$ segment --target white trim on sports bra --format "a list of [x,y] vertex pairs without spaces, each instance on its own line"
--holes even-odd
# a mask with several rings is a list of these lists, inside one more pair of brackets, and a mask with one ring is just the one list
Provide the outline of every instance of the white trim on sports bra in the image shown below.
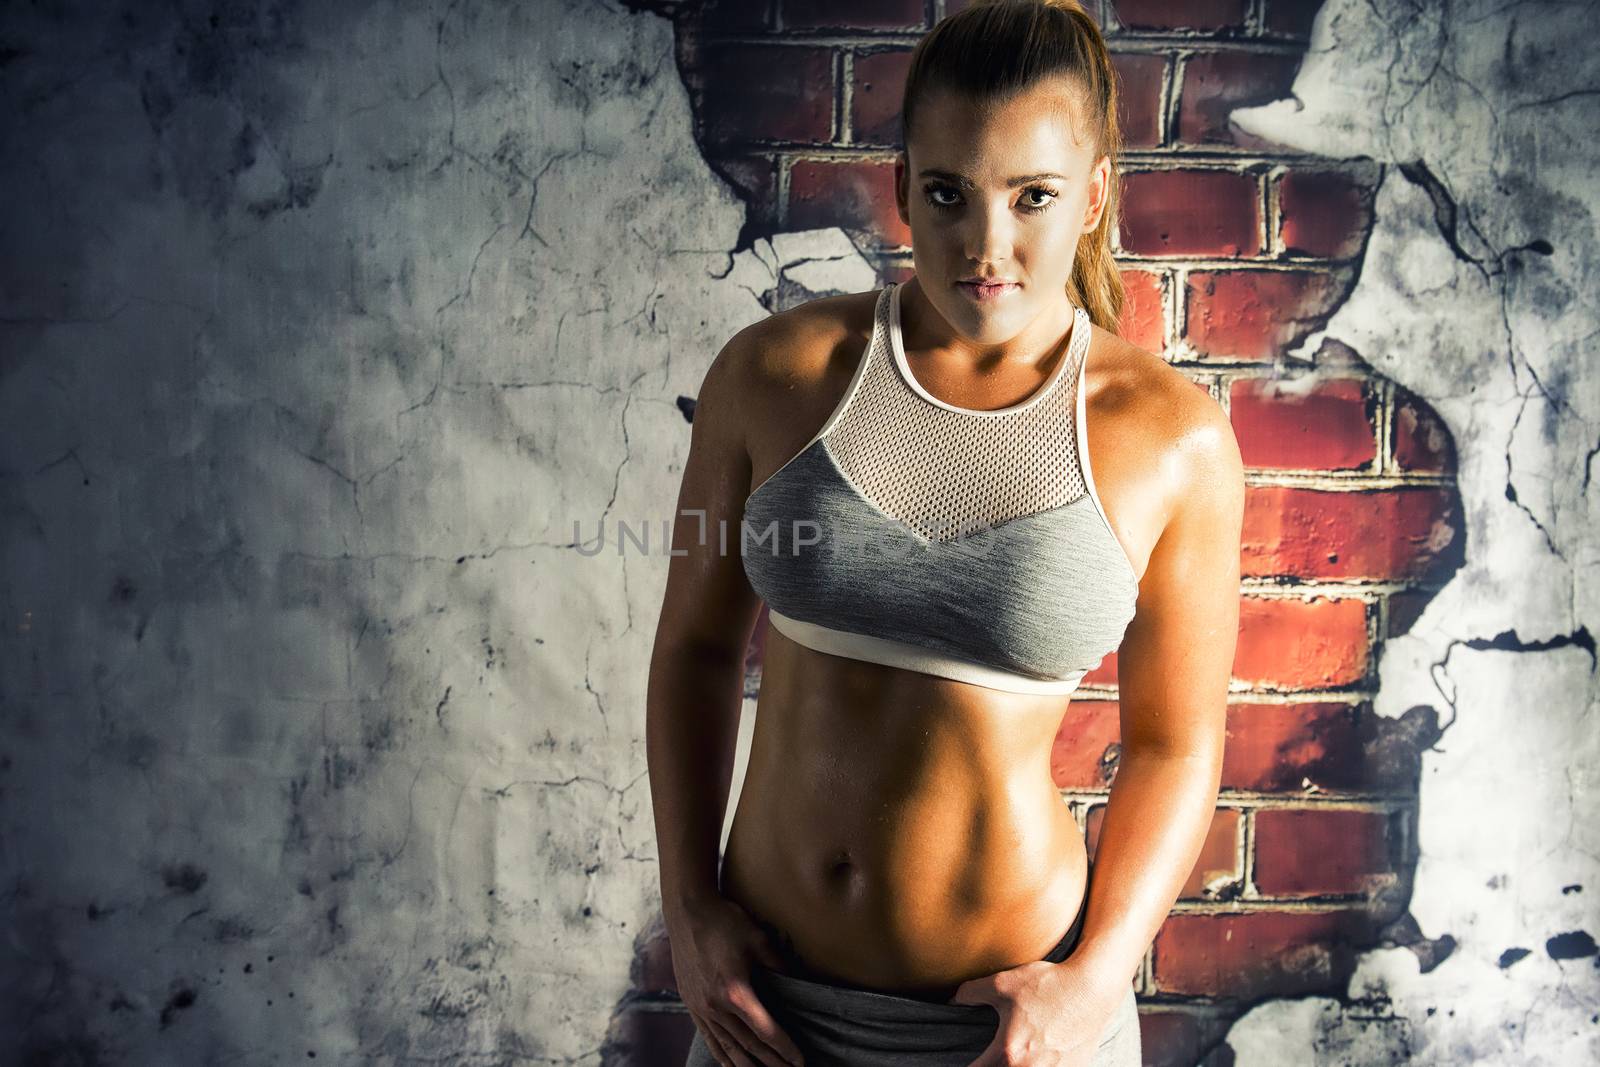
[[796,642],[819,652],[935,675],[994,689],[1021,693],[1069,695],[1078,688],[1086,670],[1058,679],[1036,679],[950,655],[911,643],[827,627],[787,616],[768,605],[768,615],[771,625]]

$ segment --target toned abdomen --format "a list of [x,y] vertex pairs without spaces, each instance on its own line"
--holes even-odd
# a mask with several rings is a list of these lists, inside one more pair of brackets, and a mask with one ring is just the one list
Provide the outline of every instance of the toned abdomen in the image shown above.
[[1065,698],[998,692],[884,666],[815,653],[769,631],[752,749],[722,869],[723,893],[780,932],[809,968],[836,981],[886,991],[924,990],[1042,958],[1070,925],[1082,901],[1086,861],[1081,835],[1049,776],[1049,752],[1066,706]]

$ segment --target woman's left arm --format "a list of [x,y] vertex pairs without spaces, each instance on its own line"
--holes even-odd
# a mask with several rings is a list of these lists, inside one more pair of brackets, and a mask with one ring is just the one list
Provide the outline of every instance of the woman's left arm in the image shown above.
[[1228,687],[1235,655],[1239,616],[1241,535],[1244,497],[1243,463],[1227,416],[1217,404],[1196,397],[1191,420],[1162,467],[1171,472],[1169,516],[1141,579],[1136,611],[1117,654],[1121,750],[1096,849],[1081,937],[1072,954],[1058,966],[1077,972],[1085,986],[1104,991],[1112,1001],[1121,997],[1193,870],[1212,820],[1220,783]]

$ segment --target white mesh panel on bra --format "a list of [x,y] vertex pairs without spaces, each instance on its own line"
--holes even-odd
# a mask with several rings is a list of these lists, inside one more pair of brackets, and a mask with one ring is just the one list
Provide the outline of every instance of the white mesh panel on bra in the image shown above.
[[931,541],[950,541],[963,534],[1071,503],[1087,493],[1077,451],[1075,408],[1078,374],[1091,334],[1088,313],[1076,307],[1068,350],[1045,385],[1016,406],[989,412],[943,407],[908,383],[897,359],[896,346],[904,354],[898,324],[898,292],[879,302],[868,362],[854,395],[824,437],[827,449],[856,488],[884,511]]

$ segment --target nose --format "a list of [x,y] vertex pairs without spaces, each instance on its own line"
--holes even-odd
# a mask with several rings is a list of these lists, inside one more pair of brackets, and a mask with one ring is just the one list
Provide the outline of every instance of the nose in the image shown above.
[[1003,263],[1011,258],[1015,224],[1007,204],[979,203],[967,212],[963,237],[963,251],[969,262],[984,263]]

